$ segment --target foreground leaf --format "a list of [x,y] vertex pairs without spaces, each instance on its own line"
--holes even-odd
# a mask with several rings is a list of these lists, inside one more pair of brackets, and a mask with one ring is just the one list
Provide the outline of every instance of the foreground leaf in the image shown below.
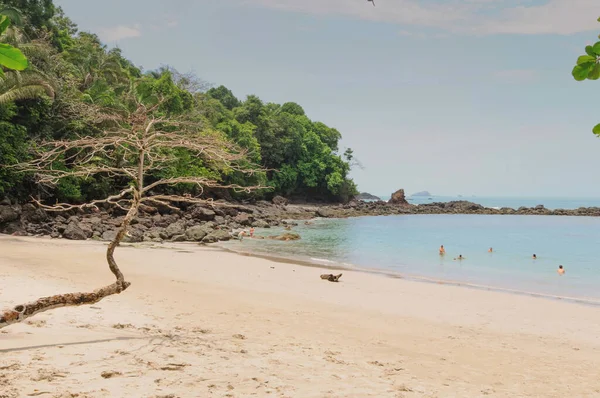
[[600,136],[600,124],[598,124],[592,129],[593,133]]
[[20,50],[16,48],[4,43],[0,43],[0,65],[10,69],[19,70],[23,70],[27,68],[28,64],[27,58],[25,56]]

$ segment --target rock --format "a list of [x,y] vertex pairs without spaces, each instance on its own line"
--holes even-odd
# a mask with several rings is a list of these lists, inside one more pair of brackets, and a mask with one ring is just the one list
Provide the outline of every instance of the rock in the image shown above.
[[143,237],[143,241],[157,242],[161,242],[164,240],[161,236],[164,230],[162,228],[158,227],[154,227],[144,232]]
[[0,202],[0,206],[10,206],[11,204],[11,202],[9,198],[3,198]]
[[68,224],[63,233],[63,237],[67,239],[74,240],[86,240],[87,238],[92,236],[92,233],[89,234],[82,229],[77,222],[72,221]]
[[250,226],[252,223],[252,217],[250,216],[246,213],[240,213],[234,217],[233,220],[237,223],[244,226]]
[[330,218],[335,217],[334,213],[330,210],[325,208],[321,208],[316,211],[316,215],[319,217],[326,218]]
[[107,231],[106,231],[102,234],[101,239],[105,241],[112,241],[116,236],[116,231],[114,230],[109,230]]
[[279,206],[284,206],[288,204],[288,200],[285,198],[281,196],[276,196],[272,199],[272,203]]
[[287,232],[277,236],[272,236],[268,237],[268,239],[275,240],[284,241],[297,240],[301,239],[301,238],[299,234]]
[[224,230],[216,229],[211,232],[206,236],[202,239],[202,242],[207,243],[213,243],[219,241],[227,241],[231,239],[232,238],[228,231]]
[[226,224],[226,219],[224,217],[220,216],[215,216],[214,220],[212,221],[217,225],[222,225]]
[[380,198],[376,196],[366,192],[362,192],[364,193],[360,193],[354,197],[357,200],[362,200],[360,201],[369,200],[374,200],[378,201],[381,200]]
[[178,221],[169,225],[164,231],[161,235],[164,239],[169,239],[176,235],[184,235],[185,233],[185,225],[183,221]]
[[176,235],[171,238],[171,241],[176,242],[182,242],[186,241],[186,235],[182,234],[180,235]]
[[191,212],[191,215],[193,219],[204,221],[210,221],[214,220],[216,215],[215,211],[202,207],[198,206],[194,208],[193,208]]
[[19,217],[21,213],[21,209],[17,206],[0,206],[0,224],[1,224],[17,220]]
[[251,225],[256,228],[270,228],[271,226],[267,221],[261,220],[255,220]]
[[408,206],[409,204],[406,199],[405,196],[404,189],[400,189],[398,190],[392,194],[391,199],[387,202],[394,205]]
[[185,233],[185,238],[190,241],[202,241],[203,238],[211,232],[211,230],[209,227],[208,229],[206,225],[198,225],[187,229]]

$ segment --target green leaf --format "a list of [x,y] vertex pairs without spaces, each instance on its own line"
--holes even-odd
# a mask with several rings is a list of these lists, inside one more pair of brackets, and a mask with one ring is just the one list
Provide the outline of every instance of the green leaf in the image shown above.
[[577,65],[573,68],[572,75],[573,76],[575,80],[580,81],[586,80],[591,70],[592,66],[587,66],[591,64],[587,64],[581,65]]
[[28,64],[27,58],[24,55],[20,50],[9,45],[4,43],[0,43],[0,65],[10,69],[19,70],[23,70],[27,68]]
[[596,57],[597,55],[593,50],[593,47],[589,45],[585,47],[585,51],[589,56]]
[[577,65],[580,65],[591,62],[595,62],[596,61],[596,57],[594,56],[587,55],[583,55],[577,58]]
[[588,79],[593,80],[598,80],[600,77],[600,64],[595,64],[595,65],[591,72],[589,73],[588,78]]
[[592,129],[594,130],[592,130],[594,134],[599,135],[600,135],[600,124],[598,124]]
[[597,42],[593,45],[593,49],[594,53],[599,54],[600,54],[600,41],[598,42]]
[[4,78],[5,76],[4,72],[0,66],[0,78]]
[[10,20],[7,16],[1,15],[0,16],[0,34],[4,33],[10,24]]

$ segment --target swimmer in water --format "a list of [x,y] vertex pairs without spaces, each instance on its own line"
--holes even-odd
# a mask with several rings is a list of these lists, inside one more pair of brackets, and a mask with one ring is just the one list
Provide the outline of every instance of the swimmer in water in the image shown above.
[[537,258],[536,254],[533,254],[532,259],[536,260]]
[[443,256],[443,254],[444,256],[446,252],[444,247],[445,246],[441,245],[439,250],[439,254]]
[[461,254],[456,258],[453,259],[456,260],[462,261],[462,260],[466,258],[461,255],[463,254]]
[[493,248],[491,246],[488,250],[489,253],[492,253],[493,252]]
[[562,276],[563,275],[565,274],[565,270],[562,265],[559,265],[559,267],[557,271],[558,274]]
[[253,227],[251,227],[249,231],[249,235],[252,239],[254,236],[255,228]]

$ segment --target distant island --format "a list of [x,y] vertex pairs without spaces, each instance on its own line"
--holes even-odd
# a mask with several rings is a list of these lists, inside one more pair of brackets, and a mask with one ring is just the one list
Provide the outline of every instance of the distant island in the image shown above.
[[355,199],[360,200],[381,200],[380,198],[376,196],[366,192],[362,192],[355,196]]
[[411,195],[412,196],[432,196],[432,194],[427,191],[420,191],[422,192],[418,192]]

